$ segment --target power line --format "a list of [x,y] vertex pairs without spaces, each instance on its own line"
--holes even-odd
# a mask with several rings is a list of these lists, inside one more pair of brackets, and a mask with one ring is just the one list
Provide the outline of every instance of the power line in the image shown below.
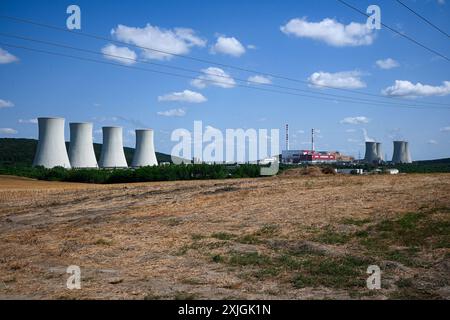
[[[74,50],[82,52],[114,58],[123,60],[127,60],[131,62],[141,62],[146,64],[188,72],[199,74],[204,74],[229,80],[232,77],[206,72],[200,72],[196,70],[180,67],[151,62],[137,58],[136,59],[122,56],[99,52],[58,43],[41,40],[33,38],[10,34],[0,32],[0,36],[8,37],[53,46],[66,49]],[[361,102],[367,102],[384,103],[381,101],[373,100],[326,93],[320,92],[315,92],[310,90],[306,90],[298,88],[289,87],[266,83],[261,83],[257,81],[248,80],[237,78],[232,78],[232,79],[246,83],[252,83],[258,85],[273,87],[279,89],[290,90],[325,96],[355,100]],[[410,106],[411,103],[406,104],[402,103],[390,102],[391,105],[400,106]],[[428,107],[427,104],[416,103],[413,105],[418,106]]]
[[[227,64],[215,62],[211,60],[203,59],[186,55],[174,53],[154,48],[141,46],[103,37],[98,35],[75,31],[60,27],[30,20],[6,15],[0,15],[0,18],[11,20],[16,22],[34,25],[46,28],[69,33],[98,40],[101,40],[123,45],[129,46],[145,50],[148,50],[194,61],[204,63],[215,65],[245,72],[258,74],[288,81],[306,84],[311,84],[307,81],[289,77],[272,73],[264,72]],[[344,88],[339,88],[322,84],[318,84],[315,86],[319,87],[337,90],[362,95],[393,100],[393,99],[400,100],[402,99],[398,97],[386,96]],[[427,104],[448,106],[448,105],[440,103],[427,102]]]
[[424,21],[438,31],[448,37],[450,37],[450,35],[446,32],[433,23],[429,20],[411,8],[401,1],[400,0],[396,0],[396,1],[411,12],[418,17]]
[[[70,58],[78,60],[120,67],[130,69],[134,69],[154,73],[190,79],[198,79],[195,77],[173,73],[151,69],[127,65],[113,63],[101,60],[92,59],[78,56],[71,55],[50,51],[21,46],[7,43],[0,42],[0,45],[41,53],[57,56]],[[239,84],[235,84],[235,86],[239,87],[268,92],[272,92],[276,93],[309,98],[323,100],[353,103],[360,103],[360,102],[351,100],[322,97],[315,96],[271,89],[250,86]],[[410,106],[397,106],[400,108],[423,109],[428,109],[432,108],[450,110],[450,108],[440,107],[432,107]],[[391,103],[375,102],[365,102],[364,105],[387,106],[391,106]],[[206,79],[202,79],[202,81],[218,84],[229,84],[228,82]]]
[[[409,36],[389,26],[382,22],[381,21],[381,25],[396,34],[404,38],[436,55],[437,55],[444,59],[450,62],[450,58],[449,58],[443,54],[421,43]],[[357,12],[365,16],[366,17],[370,17],[368,14],[342,0],[336,0],[339,2]]]

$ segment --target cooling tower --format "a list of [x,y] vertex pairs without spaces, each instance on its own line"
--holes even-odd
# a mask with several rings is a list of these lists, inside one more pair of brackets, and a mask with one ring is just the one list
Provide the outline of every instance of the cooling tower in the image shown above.
[[157,159],[156,158],[154,146],[153,131],[152,129],[137,129],[136,132],[136,146],[134,155],[132,163],[132,167],[138,167],[158,165]]
[[376,146],[377,157],[379,161],[384,161],[383,151],[382,150],[382,144],[378,142],[377,141]]
[[70,137],[69,158],[72,168],[98,168],[97,161],[95,155],[93,146],[92,131],[93,127],[92,123],[70,123]]
[[394,149],[392,161],[394,163],[412,163],[412,161],[409,149],[409,143],[405,141],[394,141]]
[[377,148],[377,143],[375,142],[365,142],[366,148],[365,154],[364,161],[368,163],[372,163],[378,161]]
[[71,168],[65,143],[64,132],[64,124],[65,120],[62,118],[38,118],[39,135],[39,139],[35,156],[33,163],[33,166],[43,166],[47,168],[52,168],[58,166],[69,168]]
[[128,166],[126,160],[123,147],[122,134],[122,127],[102,127],[103,135],[103,142],[99,164],[100,167],[105,168],[122,168]]

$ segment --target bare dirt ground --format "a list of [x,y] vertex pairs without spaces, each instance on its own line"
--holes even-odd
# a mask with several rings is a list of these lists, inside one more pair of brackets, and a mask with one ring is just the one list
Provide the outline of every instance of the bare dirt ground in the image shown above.
[[[164,182],[131,184],[101,185],[35,181],[30,179],[0,176],[0,299],[172,299],[189,298],[200,299],[356,299],[417,298],[421,299],[450,298],[450,251],[449,246],[450,174],[429,174],[358,176],[298,176],[289,174],[277,177],[254,179]],[[374,291],[366,288],[367,266],[377,264],[382,270],[382,289]],[[81,269],[81,290],[68,290],[66,267],[77,264]]]

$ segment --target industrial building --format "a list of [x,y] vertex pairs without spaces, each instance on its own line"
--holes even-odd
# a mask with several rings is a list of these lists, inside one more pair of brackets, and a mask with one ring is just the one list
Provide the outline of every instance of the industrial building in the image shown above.
[[[67,152],[64,133],[65,118],[56,118],[42,117],[38,119],[39,140],[33,163],[33,166],[42,166],[46,168],[62,167],[67,168],[128,168],[123,146],[122,127],[102,127],[103,143],[99,162],[97,163],[93,145],[93,123],[70,123],[70,137],[69,152]],[[152,129],[138,129],[136,132],[136,146],[132,166],[136,167],[151,166],[158,165],[154,145],[154,134]]]
[[123,146],[122,129],[121,127],[102,127],[103,137],[103,142],[99,164],[100,168],[124,168],[128,167],[124,152]]
[[48,168],[52,168],[58,166],[66,168],[71,168],[69,159],[65,143],[64,130],[65,119],[59,118],[42,117],[38,118],[39,134],[39,138],[37,148],[32,166],[42,166]]
[[70,163],[73,168],[97,168],[98,166],[93,146],[93,140],[92,136],[93,130],[93,123],[70,123],[70,134],[69,157]]
[[336,161],[336,156],[334,153],[325,151],[303,150],[282,150],[282,162],[286,164],[294,164],[308,162],[313,163],[317,163],[328,162],[328,163]]
[[135,151],[132,163],[132,167],[136,167],[151,166],[158,165],[154,147],[154,138],[152,129],[139,129],[135,131],[136,135],[136,144]]
[[393,141],[394,149],[392,160],[393,163],[412,163],[412,159],[410,153],[409,147],[409,143],[406,141]]

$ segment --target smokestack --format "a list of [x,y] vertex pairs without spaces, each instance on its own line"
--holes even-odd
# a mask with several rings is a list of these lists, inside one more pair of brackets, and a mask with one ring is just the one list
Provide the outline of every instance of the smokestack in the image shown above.
[[409,149],[409,143],[405,141],[395,141],[393,142],[394,146],[394,149],[392,161],[394,163],[412,163],[412,161]]
[[64,132],[64,126],[65,120],[62,118],[38,118],[39,135],[39,139],[35,156],[33,163],[33,166],[43,166],[47,168],[52,168],[58,166],[66,168],[71,168],[65,143]]
[[140,129],[136,131],[136,145],[133,159],[132,163],[132,167],[138,167],[158,165],[157,159],[155,154],[154,141],[154,133],[152,129]]
[[312,149],[311,149],[314,153],[315,148],[314,141],[314,127],[312,130],[312,136],[311,137],[312,141],[311,139],[312,145]]
[[128,167],[125,156],[123,147],[122,134],[122,127],[102,127],[103,135],[103,142],[99,164],[100,168],[124,168]]
[[92,131],[93,127],[92,123],[70,123],[70,136],[69,157],[72,168],[96,168],[98,167],[93,145]]
[[285,128],[286,132],[286,137],[285,135],[286,141],[286,150],[289,150],[289,127],[287,123]]
[[368,163],[372,163],[378,161],[377,149],[377,145],[376,142],[366,141],[365,143],[366,149],[365,154],[364,161]]
[[376,145],[376,149],[377,157],[379,161],[384,161],[384,158],[382,150],[382,144],[379,142],[377,142]]

